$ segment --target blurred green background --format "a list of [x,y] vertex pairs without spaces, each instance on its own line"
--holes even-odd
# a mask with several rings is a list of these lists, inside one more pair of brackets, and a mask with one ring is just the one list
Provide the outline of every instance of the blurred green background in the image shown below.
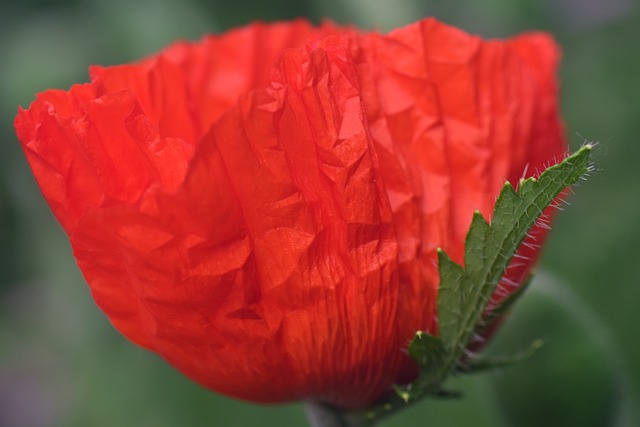
[[640,6],[632,0],[534,0],[473,2],[458,0],[361,0],[253,1],[161,0],[157,1],[30,0],[0,5],[0,344],[0,427],[79,426],[305,426],[302,405],[266,407],[238,402],[213,394],[188,381],[158,358],[129,343],[115,331],[94,304],[74,262],[67,240],[41,197],[16,140],[12,124],[18,105],[28,106],[36,93],[51,87],[64,88],[87,79],[87,65],[125,63],[158,50],[177,38],[198,39],[204,32],[219,32],[255,19],[271,20],[305,16],[316,22],[323,17],[368,28],[390,29],[430,15],[484,37],[502,37],[533,29],[551,30],[565,50],[561,74],[567,135],[574,149],[586,140],[599,141],[596,157],[597,172],[579,188],[557,220],[534,284],[488,351],[493,354],[512,353],[527,347],[537,337],[547,343],[533,359],[520,366],[474,377],[454,379],[450,385],[465,392],[464,400],[427,401],[383,422],[380,426],[640,426],[640,286],[636,263],[640,255]]

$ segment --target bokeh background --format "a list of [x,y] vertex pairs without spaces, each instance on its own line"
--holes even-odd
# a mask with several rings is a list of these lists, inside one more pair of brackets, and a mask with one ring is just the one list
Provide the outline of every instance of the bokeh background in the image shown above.
[[27,106],[38,92],[52,87],[64,88],[87,79],[87,65],[125,63],[158,50],[178,38],[197,40],[206,32],[220,32],[256,19],[273,20],[304,16],[317,23],[322,17],[384,31],[430,15],[484,37],[503,37],[534,29],[551,31],[563,47],[562,100],[568,138],[574,149],[585,141],[599,141],[595,158],[597,171],[576,192],[557,220],[533,285],[487,352],[491,354],[515,353],[541,337],[546,344],[532,360],[515,367],[470,378],[455,378],[450,387],[464,391],[464,400],[427,401],[383,422],[380,426],[636,426],[640,425],[640,287],[638,270],[640,250],[640,6],[634,0],[532,0],[475,2],[458,0],[308,0],[304,1],[122,0],[24,0],[0,5],[0,427],[103,426],[171,427],[176,426],[306,426],[301,404],[266,407],[231,400],[206,391],[178,374],[157,357],[130,344],[115,331],[94,304],[73,259],[68,242],[38,192],[11,126],[18,105]]

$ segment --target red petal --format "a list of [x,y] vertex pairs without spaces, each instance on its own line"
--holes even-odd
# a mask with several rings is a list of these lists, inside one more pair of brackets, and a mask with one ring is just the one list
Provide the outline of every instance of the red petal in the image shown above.
[[304,20],[282,23],[268,26],[260,23],[228,33],[220,37],[210,36],[198,44],[177,43],[158,55],[144,60],[137,64],[103,68],[94,66],[91,71],[92,84],[75,86],[68,92],[53,90],[42,93],[28,110],[20,110],[15,122],[15,126],[37,180],[53,211],[68,233],[72,232],[82,214],[105,204],[122,201],[133,202],[152,186],[160,185],[168,189],[177,188],[184,177],[188,163],[198,142],[213,122],[234,105],[239,96],[254,88],[267,85],[272,65],[283,48],[301,46],[309,38],[316,38],[337,30],[330,22],[316,29]]
[[390,209],[364,119],[356,78],[348,50],[339,39],[329,39],[304,51],[290,50],[283,55],[275,88],[249,93],[213,127],[212,133],[202,141],[183,186],[174,194],[150,194],[140,204],[103,209],[85,218],[71,239],[78,261],[100,306],[122,332],[136,342],[158,352],[192,378],[216,390],[242,398],[266,402],[316,397],[348,407],[366,404],[390,386],[402,356],[396,325],[397,279],[394,275],[397,253]]
[[[441,247],[457,261],[462,261],[464,239],[474,211],[478,209],[489,219],[496,197],[506,179],[515,184],[528,168],[530,174],[564,155],[565,148],[562,127],[558,118],[555,73],[558,49],[548,36],[534,35],[522,36],[511,42],[483,41],[432,19],[428,19],[384,36],[372,35],[362,39],[362,48],[356,53],[364,101],[382,173],[392,206],[398,239],[401,283],[406,286],[401,291],[401,312],[413,314],[407,317],[407,334],[416,329],[435,331],[434,317],[437,283],[436,248]],[[511,268],[505,282],[521,283],[539,251],[523,248],[520,252],[529,259],[518,267]],[[539,246],[544,235],[538,232]]]

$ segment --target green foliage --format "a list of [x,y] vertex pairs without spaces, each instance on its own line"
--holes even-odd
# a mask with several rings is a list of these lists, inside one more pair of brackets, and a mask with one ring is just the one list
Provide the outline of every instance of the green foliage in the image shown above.
[[438,296],[439,335],[446,353],[460,356],[468,344],[470,335],[476,328],[487,303],[496,288],[510,261],[530,229],[546,207],[565,189],[576,182],[589,171],[589,156],[592,147],[588,145],[560,163],[545,170],[538,179],[531,178],[521,181],[517,192],[509,182],[505,184],[496,202],[490,226],[480,212],[475,212],[465,243],[464,267],[453,262],[441,249],[438,253],[440,277],[441,281]]
[[[420,373],[417,379],[408,385],[396,386],[396,394],[391,396],[387,402],[365,414],[367,420],[373,421],[406,405],[427,396],[441,397],[456,395],[443,389],[443,384],[452,372],[481,370],[491,366],[502,366],[522,360],[540,347],[540,342],[535,342],[530,349],[521,355],[492,362],[480,361],[476,364],[465,360],[465,353],[473,333],[487,327],[487,322],[495,321],[523,292],[516,292],[487,312],[487,305],[507,267],[531,228],[544,211],[562,191],[574,184],[590,171],[589,157],[592,149],[592,145],[586,145],[560,163],[546,169],[537,179],[531,178],[520,181],[518,191],[506,182],[495,204],[491,222],[487,222],[480,212],[475,212],[465,240],[464,267],[451,260],[442,249],[438,250],[440,281],[437,304],[439,336],[434,336],[419,330],[409,346],[409,354],[419,365]],[[366,425],[362,421],[354,425]]]

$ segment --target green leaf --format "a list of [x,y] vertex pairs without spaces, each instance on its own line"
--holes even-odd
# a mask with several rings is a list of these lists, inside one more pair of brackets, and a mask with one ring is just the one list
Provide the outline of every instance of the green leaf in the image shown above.
[[589,171],[589,157],[592,147],[587,145],[560,163],[545,170],[538,179],[531,178],[521,181],[517,192],[509,182],[505,184],[496,202],[490,225],[476,210],[465,243],[464,268],[451,260],[441,249],[438,253],[440,277],[440,285],[437,304],[439,327],[439,336],[445,351],[452,358],[459,359],[467,346],[471,335],[476,328],[488,301],[495,290],[509,263],[532,226],[548,205],[565,189],[576,182]]
[[495,307],[487,311],[487,305],[507,267],[534,223],[560,193],[590,171],[589,158],[592,146],[586,145],[560,163],[547,169],[536,179],[532,178],[521,180],[517,192],[508,182],[503,186],[495,205],[491,223],[487,222],[479,211],[475,212],[465,240],[464,267],[449,258],[442,249],[438,249],[438,262],[440,278],[437,306],[439,337],[418,330],[408,348],[409,355],[415,360],[420,368],[420,374],[414,382],[404,385],[398,385],[382,404],[360,411],[351,412],[347,415],[355,423],[370,424],[428,395],[436,397],[456,395],[442,388],[443,384],[451,373],[457,370],[480,370],[492,367],[509,365],[530,356],[540,346],[538,341],[527,351],[514,357],[488,361],[476,359],[461,362],[473,332],[482,333],[506,312],[526,289],[526,283]]
[[406,401],[420,397],[425,391],[435,393],[440,392],[439,387],[448,374],[447,363],[447,355],[439,337],[436,337],[425,332],[417,331],[408,348],[409,354],[417,363],[420,368],[419,378],[410,384],[401,388],[396,387],[396,392]]

